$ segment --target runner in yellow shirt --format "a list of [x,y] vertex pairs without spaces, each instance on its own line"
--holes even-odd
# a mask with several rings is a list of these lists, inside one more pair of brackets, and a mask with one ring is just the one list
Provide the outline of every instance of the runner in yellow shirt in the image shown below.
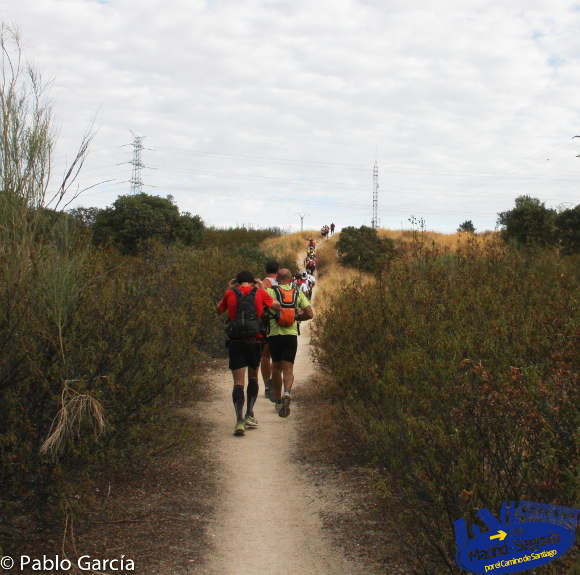
[[[281,303],[280,315],[271,319],[268,340],[272,362],[272,390],[276,403],[276,409],[281,417],[286,417],[290,414],[291,391],[294,380],[293,367],[297,350],[298,330],[297,320],[304,321],[312,319],[314,315],[310,302],[302,292],[292,287],[292,275],[290,270],[283,268],[278,271],[277,277],[278,285],[266,290],[273,298]],[[284,388],[284,393],[282,396],[282,384]]]

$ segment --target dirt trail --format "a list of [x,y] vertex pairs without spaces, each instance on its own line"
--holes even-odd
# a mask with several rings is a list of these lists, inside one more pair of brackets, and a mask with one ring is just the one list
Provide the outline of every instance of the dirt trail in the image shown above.
[[218,470],[217,485],[217,509],[210,526],[210,535],[215,543],[211,557],[200,573],[215,575],[327,575],[364,572],[343,557],[322,532],[316,488],[310,484],[305,471],[292,461],[297,439],[296,416],[300,409],[299,390],[307,385],[314,371],[309,352],[310,332],[309,325],[304,324],[295,365],[295,395],[298,400],[293,402],[290,416],[286,419],[279,417],[270,401],[264,397],[262,381],[254,413],[260,424],[258,429],[248,430],[244,437],[233,437],[234,415],[231,397],[232,383],[230,371],[216,372],[212,382],[215,389],[214,399],[202,407],[212,427],[209,445]]

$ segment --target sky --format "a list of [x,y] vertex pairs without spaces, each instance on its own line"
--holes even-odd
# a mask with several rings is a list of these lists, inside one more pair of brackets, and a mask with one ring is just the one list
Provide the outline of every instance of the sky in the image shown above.
[[306,230],[334,222],[337,227],[371,225],[374,163],[379,169],[378,215],[381,228],[410,229],[410,217],[423,218],[427,229],[452,233],[464,220],[471,220],[478,231],[496,229],[497,213],[512,208],[516,197],[527,193],[545,202],[547,207],[568,208],[580,202],[580,138],[571,138],[580,133],[580,1],[549,0],[501,1],[441,0],[437,3],[407,0],[0,0],[0,18],[19,29],[24,57],[42,74],[53,109],[55,138],[52,189],[56,189],[85,132],[93,125],[95,135],[78,182],[81,190],[110,179],[84,192],[70,206],[110,206],[119,195],[130,194],[134,135],[143,136],[141,179],[146,193],[173,198],[181,211],[200,215],[207,225],[222,227],[245,225],[300,230],[300,213]]

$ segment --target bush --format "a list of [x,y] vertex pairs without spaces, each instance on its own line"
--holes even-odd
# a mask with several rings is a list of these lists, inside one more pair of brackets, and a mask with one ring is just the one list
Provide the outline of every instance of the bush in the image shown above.
[[410,567],[417,573],[461,573],[455,562],[454,519],[471,516],[480,508],[498,509],[502,501],[524,499],[573,505],[580,495],[577,479],[580,437],[577,407],[580,401],[579,317],[580,269],[578,258],[559,259],[551,251],[530,256],[493,243],[483,248],[472,242],[450,258],[426,253],[419,267],[413,259],[394,262],[389,273],[365,288],[356,282],[343,288],[318,317],[314,338],[317,358],[335,380],[344,414],[344,427],[351,430],[356,451],[382,474],[378,484],[386,516],[393,517]]
[[458,227],[457,232],[475,233],[475,227],[472,221],[470,220],[466,220]]
[[[15,549],[16,541],[27,537],[13,522],[26,520],[37,529],[45,519],[55,530],[65,510],[83,508],[93,480],[106,472],[109,480],[120,467],[143,466],[167,427],[167,409],[178,397],[196,398],[198,387],[194,377],[204,354],[224,354],[224,328],[214,312],[231,275],[243,268],[261,270],[268,256],[254,245],[237,248],[201,246],[203,226],[199,218],[180,213],[170,200],[143,195],[120,198],[109,211],[79,210],[67,215],[56,208],[63,203],[68,184],[64,181],[54,196],[54,209],[48,209],[46,199],[51,149],[50,110],[41,101],[42,88],[35,73],[21,78],[21,69],[8,63],[20,62],[17,38],[3,27],[0,31],[3,64],[0,68],[3,113],[0,117],[0,168],[3,174],[0,195],[0,443],[0,549]],[[91,225],[125,252],[136,252],[140,241],[147,240],[147,254],[127,255],[112,246],[96,247],[88,240]],[[80,166],[90,138],[85,137],[75,161]],[[231,245],[227,230],[222,232],[223,245]],[[10,39],[15,42],[16,54],[11,55]]]
[[348,227],[342,229],[337,245],[337,250],[339,261],[341,264],[371,273],[377,273],[384,269],[388,263],[394,256],[394,242],[389,238],[379,238],[376,229],[365,226],[361,226],[360,228]]
[[515,199],[515,207],[511,210],[498,214],[498,224],[503,228],[502,235],[506,241],[514,241],[520,244],[545,246],[554,244],[556,240],[554,228],[556,213],[553,209],[547,209],[539,199],[524,195]]
[[570,254],[580,252],[580,204],[575,207],[576,208],[563,210],[556,216],[555,223],[557,235],[564,252]]
[[97,213],[92,227],[94,240],[98,246],[110,242],[125,254],[136,254],[140,245],[150,240],[156,240],[168,245],[178,241],[186,245],[202,245],[204,226],[200,216],[192,216],[188,213],[180,214],[178,208],[170,197],[163,198],[142,193],[137,195],[119,196],[111,208],[104,209]]

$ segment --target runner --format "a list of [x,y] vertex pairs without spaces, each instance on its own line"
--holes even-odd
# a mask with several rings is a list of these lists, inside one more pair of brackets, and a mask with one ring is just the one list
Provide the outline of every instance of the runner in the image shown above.
[[[264,383],[265,391],[265,397],[274,401],[273,397],[271,397],[271,388],[272,368],[268,342],[266,338],[263,348],[261,363],[261,372]],[[266,272],[266,276],[263,281],[263,285],[265,289],[278,285],[276,275],[279,269],[279,263],[275,260],[269,260],[266,264],[265,270]]]
[[[255,280],[251,272],[244,270],[238,273],[235,280],[230,280],[228,289],[217,307],[218,313],[228,312],[228,337],[229,367],[232,371],[234,385],[232,395],[236,416],[235,435],[244,435],[246,427],[250,428],[257,427],[258,423],[254,416],[253,408],[258,395],[258,368],[260,363],[262,344],[262,323],[260,319],[264,311],[264,306],[271,308],[275,311],[280,310],[280,303],[274,300],[263,288],[263,284],[259,279]],[[244,392],[246,366],[248,370],[248,398],[245,419],[242,414],[245,401]]]
[[[314,315],[312,308],[305,295],[291,286],[292,274],[288,269],[283,268],[278,271],[277,277],[279,285],[266,291],[283,305],[278,318],[273,318],[270,323],[269,345],[273,363],[272,385],[276,402],[276,409],[281,417],[287,417],[290,412],[291,395],[290,394],[294,382],[293,367],[297,349],[298,331],[297,319],[303,321],[312,319]],[[282,397],[282,384],[284,388],[284,394]]]
[[314,287],[316,283],[316,279],[315,278],[312,274],[308,273],[307,275],[307,279],[309,286],[309,290],[308,299],[312,301],[312,295]]
[[310,283],[308,279],[308,273],[304,270],[301,275],[301,277],[299,281],[299,285],[300,289],[305,296],[310,300],[310,296],[309,295],[311,290],[310,287]]
[[335,224],[333,223],[331,223],[330,228],[330,235],[333,236],[334,234],[335,228]]

